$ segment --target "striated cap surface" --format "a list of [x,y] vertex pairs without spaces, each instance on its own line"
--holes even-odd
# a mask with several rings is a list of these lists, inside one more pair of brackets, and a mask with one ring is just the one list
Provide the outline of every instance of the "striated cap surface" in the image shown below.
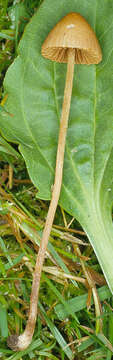
[[102,59],[102,54],[100,46],[95,34],[93,30],[86,20],[78,13],[70,13],[62,18],[51,31],[48,35],[42,46],[42,54],[44,57],[57,62],[67,62],[68,58],[67,54],[69,48],[75,48],[75,64],[98,64]]

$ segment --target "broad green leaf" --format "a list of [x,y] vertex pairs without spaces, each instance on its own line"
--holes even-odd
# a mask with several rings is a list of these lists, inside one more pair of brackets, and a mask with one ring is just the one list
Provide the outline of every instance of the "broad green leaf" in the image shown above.
[[66,72],[66,64],[57,64],[45,59],[41,55],[41,46],[48,33],[61,17],[72,11],[79,12],[86,18],[96,32],[98,38],[100,42],[103,54],[103,61],[97,66],[93,65],[89,66],[75,65],[74,81],[68,131],[67,136],[64,167],[64,173],[61,194],[59,202],[63,208],[78,220],[86,232],[95,251],[108,283],[111,290],[113,293],[113,227],[111,213],[113,194],[113,74],[112,56],[113,54],[113,23],[112,19],[113,9],[113,0],[56,0],[44,0],[42,4],[26,28],[18,50],[19,55],[9,69],[6,75],[4,84],[5,92],[9,94],[4,108],[12,115],[0,113],[0,127],[3,134],[9,141],[20,143],[19,148],[25,160],[30,177],[38,190],[38,197],[44,199],[51,199],[51,186],[54,180],[54,173],[58,134]]

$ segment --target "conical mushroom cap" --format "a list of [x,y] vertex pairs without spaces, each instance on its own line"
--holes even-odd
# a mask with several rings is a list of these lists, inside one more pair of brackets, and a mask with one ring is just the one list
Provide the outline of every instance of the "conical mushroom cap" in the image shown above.
[[68,58],[67,54],[69,48],[75,48],[75,63],[80,64],[95,64],[99,63],[102,59],[102,55],[100,46],[95,34],[91,27],[85,19],[78,13],[70,13],[62,18],[51,31],[48,35],[42,46],[42,54],[44,57],[57,62],[67,62]]

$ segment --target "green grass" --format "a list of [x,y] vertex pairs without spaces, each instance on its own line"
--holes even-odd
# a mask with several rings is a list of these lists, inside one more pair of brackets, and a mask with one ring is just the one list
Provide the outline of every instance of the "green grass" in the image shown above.
[[[92,248],[78,223],[67,214],[58,206],[45,261],[41,281],[37,322],[35,332],[32,343],[26,351],[14,353],[8,349],[6,340],[8,335],[12,333],[21,333],[25,326],[28,313],[33,271],[37,253],[49,205],[50,203],[35,199],[37,191],[29,180],[24,161],[18,151],[17,146],[8,143],[0,136],[0,160],[1,164],[0,169],[0,358],[12,360],[21,359],[28,360],[32,359],[45,360],[49,359],[58,360],[75,359],[79,360],[86,359],[92,360],[99,359],[104,359],[111,360],[113,356],[113,299],[102,275],[101,270]],[[5,102],[3,90],[3,81],[6,71],[17,55],[17,46],[25,27],[41,2],[37,0],[14,1],[0,0],[0,96],[1,100],[0,111],[5,111]],[[92,283],[93,295],[90,302],[91,289],[88,286],[88,275]]]

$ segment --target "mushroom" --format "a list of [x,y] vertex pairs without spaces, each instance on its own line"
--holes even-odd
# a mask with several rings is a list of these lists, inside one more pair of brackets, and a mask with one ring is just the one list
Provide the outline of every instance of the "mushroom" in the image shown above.
[[64,156],[66,138],[66,134],[68,123],[72,90],[74,70],[74,64],[97,64],[101,61],[102,57],[101,49],[95,34],[91,27],[83,17],[78,13],[69,13],[59,21],[59,22],[52,30],[47,37],[42,46],[42,56],[50,60],[62,63],[67,63],[67,71],[63,105],[60,124],[58,144],[56,161],[55,178],[52,192],[52,196],[41,241],[36,263],[34,274],[30,302],[30,309],[26,327],[24,331],[20,336],[14,335],[9,336],[7,343],[10,348],[14,350],[25,350],[31,342],[35,327],[37,316],[37,306],[41,274],[46,250],[58,202],[60,195],[62,180]]

